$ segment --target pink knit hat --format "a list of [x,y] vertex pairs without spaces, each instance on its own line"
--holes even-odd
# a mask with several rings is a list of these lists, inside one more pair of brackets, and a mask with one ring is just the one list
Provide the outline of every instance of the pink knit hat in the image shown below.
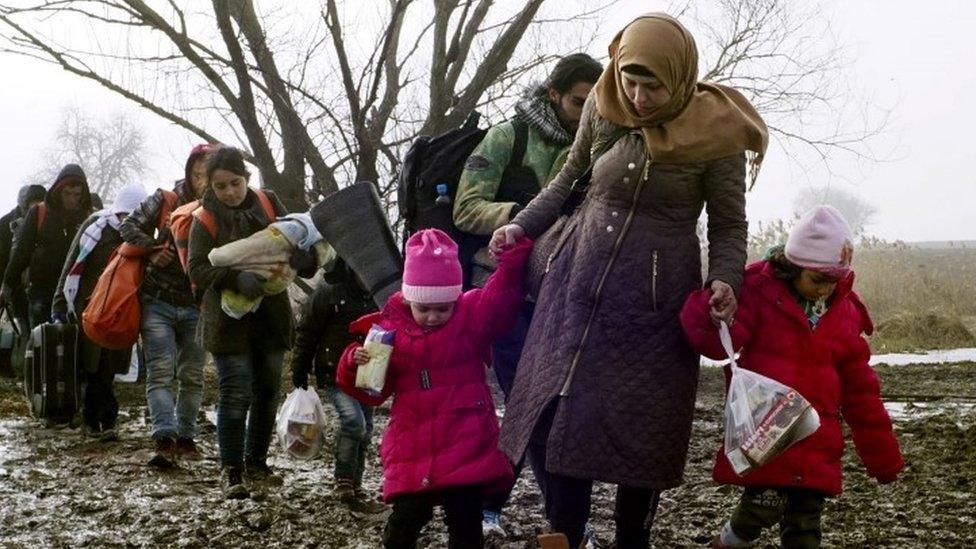
[[788,260],[800,267],[820,272],[833,277],[840,278],[850,273],[853,256],[853,237],[851,229],[839,211],[831,206],[824,205],[813,208],[803,215],[791,231],[785,247],[785,254]]
[[462,289],[462,270],[458,257],[458,246],[446,233],[436,229],[427,229],[414,234],[409,238],[406,248],[406,254],[401,292],[404,299],[410,302],[423,304],[444,303],[454,302],[460,296]]

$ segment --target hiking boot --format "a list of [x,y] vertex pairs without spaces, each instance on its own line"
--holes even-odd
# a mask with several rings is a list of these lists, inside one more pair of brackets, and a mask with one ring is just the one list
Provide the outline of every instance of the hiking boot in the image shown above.
[[485,540],[491,539],[496,540],[505,539],[506,533],[501,524],[501,513],[493,511],[485,510],[483,512],[482,530]]
[[348,481],[340,480],[336,484],[335,492],[337,499],[348,507],[352,512],[367,514],[378,514],[387,510],[387,506],[377,500],[370,498],[368,494],[360,488],[356,487]]
[[199,460],[203,457],[192,438],[184,437],[177,438],[176,445],[177,453],[182,456],[190,460]]
[[225,499],[246,499],[250,497],[250,492],[244,483],[241,469],[237,467],[227,467],[225,471],[224,486],[223,490]]
[[155,449],[154,454],[148,463],[151,466],[159,468],[170,468],[175,466],[176,458],[176,443],[173,438],[165,437],[155,439]]
[[105,443],[115,442],[119,440],[119,436],[116,430],[111,428],[102,430],[99,437],[99,441]]
[[356,492],[353,483],[350,481],[340,479],[336,481],[334,492],[335,497],[342,503],[348,503],[356,499]]
[[275,474],[271,468],[267,465],[265,461],[246,461],[244,473],[248,481],[256,483],[263,483],[274,486],[282,486],[283,480],[279,475]]

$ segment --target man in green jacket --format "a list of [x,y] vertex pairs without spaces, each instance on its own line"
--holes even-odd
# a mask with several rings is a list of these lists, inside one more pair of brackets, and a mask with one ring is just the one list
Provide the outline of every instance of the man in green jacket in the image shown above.
[[[477,235],[489,235],[497,228],[508,223],[558,174],[565,160],[579,124],[584,103],[603,70],[601,64],[587,54],[577,53],[560,58],[544,84],[534,87],[516,104],[514,118],[489,129],[485,137],[468,158],[458,184],[454,207],[454,223],[460,230]],[[507,401],[515,377],[515,373],[534,305],[524,301],[515,327],[493,345],[493,370]],[[503,493],[489,498],[485,503],[483,527],[486,535],[505,536],[500,524],[501,511],[510,493]],[[534,471],[545,465],[528,457]]]

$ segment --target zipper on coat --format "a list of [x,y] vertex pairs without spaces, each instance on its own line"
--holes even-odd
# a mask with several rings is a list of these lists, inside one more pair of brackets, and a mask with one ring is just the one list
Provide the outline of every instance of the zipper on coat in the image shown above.
[[652,309],[654,312],[658,312],[657,291],[658,265],[658,251],[654,249],[652,256]]
[[[570,387],[573,379],[593,322],[606,280],[620,250],[624,239],[628,233],[634,217],[640,195],[647,178],[645,176],[639,180],[635,188],[631,206],[623,226],[616,241],[595,293],[594,302],[586,326],[582,335],[565,381],[559,395],[568,396]],[[649,159],[645,165],[645,173],[649,168]]]

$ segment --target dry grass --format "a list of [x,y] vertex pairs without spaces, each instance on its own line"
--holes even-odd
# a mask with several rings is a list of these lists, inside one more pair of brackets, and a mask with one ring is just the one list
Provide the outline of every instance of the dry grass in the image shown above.
[[872,342],[875,352],[883,352],[960,347],[976,345],[971,331],[976,315],[976,299],[972,298],[976,286],[976,250],[963,248],[937,249],[890,248],[864,250],[855,256],[857,279],[855,287],[865,300],[879,329]]
[[925,312],[932,311],[959,318],[976,316],[976,299],[972,296],[976,286],[976,249],[866,249],[855,256],[855,267],[857,274],[856,288],[868,304],[876,321],[880,322],[907,312]]

